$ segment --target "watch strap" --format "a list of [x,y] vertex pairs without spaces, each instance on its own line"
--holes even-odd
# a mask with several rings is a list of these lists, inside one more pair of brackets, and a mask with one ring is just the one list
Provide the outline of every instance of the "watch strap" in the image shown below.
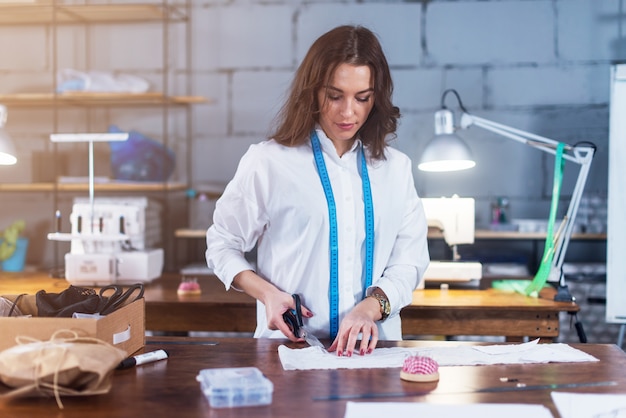
[[374,292],[368,296],[374,298],[379,302],[380,307],[381,319],[381,321],[384,321],[389,316],[390,312],[390,305],[389,301],[386,296],[379,293]]

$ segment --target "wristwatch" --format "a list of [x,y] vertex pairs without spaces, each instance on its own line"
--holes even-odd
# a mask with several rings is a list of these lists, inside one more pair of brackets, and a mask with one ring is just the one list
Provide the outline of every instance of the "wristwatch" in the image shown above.
[[390,305],[389,301],[386,296],[383,295],[378,293],[373,293],[368,296],[374,298],[378,301],[380,305],[381,321],[384,321],[389,315],[391,311]]

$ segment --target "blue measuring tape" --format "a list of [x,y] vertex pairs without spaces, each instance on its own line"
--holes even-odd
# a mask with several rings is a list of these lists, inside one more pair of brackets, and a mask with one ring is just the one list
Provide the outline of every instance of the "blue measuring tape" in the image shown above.
[[[310,137],[317,169],[324,191],[327,202],[329,217],[329,238],[330,272],[329,297],[330,313],[330,336],[333,340],[338,333],[339,323],[339,306],[338,273],[339,262],[338,233],[335,201],[330,181],[324,160],[319,139],[316,132],[312,131]],[[366,161],[363,149],[361,148],[359,169],[362,180],[366,236],[365,241],[366,245],[365,268],[365,286],[363,291],[364,295],[367,288],[371,286],[373,273],[374,227],[374,214],[371,190]]]

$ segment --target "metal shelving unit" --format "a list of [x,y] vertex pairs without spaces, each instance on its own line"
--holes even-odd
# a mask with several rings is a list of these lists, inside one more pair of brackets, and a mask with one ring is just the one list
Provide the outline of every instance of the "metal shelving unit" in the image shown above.
[[[127,109],[152,108],[161,113],[162,144],[167,147],[170,142],[170,113],[179,108],[185,112],[183,127],[185,132],[178,137],[185,139],[184,152],[178,161],[185,161],[185,178],[181,181],[153,182],[106,181],[95,184],[95,192],[131,194],[144,193],[163,201],[164,242],[166,257],[166,267],[176,263],[168,258],[174,244],[170,238],[175,228],[168,203],[172,193],[183,193],[192,181],[191,159],[192,153],[192,117],[189,109],[191,105],[210,102],[206,98],[190,94],[192,85],[190,80],[191,54],[190,48],[191,32],[191,0],[163,0],[159,2],[141,1],[131,4],[99,3],[89,0],[79,4],[66,4],[59,0],[45,1],[0,3],[0,27],[44,26],[50,35],[51,39],[48,52],[51,58],[51,77],[50,86],[35,92],[0,92],[0,102],[10,109],[51,109],[53,114],[50,133],[60,131],[59,115],[61,111],[76,109],[84,110],[86,123],[89,128],[92,119],[89,112],[116,108]],[[94,25],[137,25],[146,23],[161,25],[163,56],[162,67],[161,91],[151,91],[144,93],[116,93],[70,92],[57,93],[56,73],[59,67],[58,56],[63,50],[57,35],[60,28],[70,26],[84,30],[85,60],[85,70],[90,70],[89,51],[90,45],[88,28]],[[173,23],[185,25],[184,36],[187,47],[185,60],[187,83],[182,85],[183,94],[171,94],[171,70],[168,58],[170,51],[170,27]],[[88,191],[88,183],[60,182],[40,182],[33,178],[34,182],[17,183],[0,181],[0,193],[52,193],[54,206],[58,206],[60,193],[75,193]],[[51,160],[58,161],[58,146],[53,143]],[[60,167],[54,162],[54,178],[59,178]],[[54,207],[49,216],[54,217]]]

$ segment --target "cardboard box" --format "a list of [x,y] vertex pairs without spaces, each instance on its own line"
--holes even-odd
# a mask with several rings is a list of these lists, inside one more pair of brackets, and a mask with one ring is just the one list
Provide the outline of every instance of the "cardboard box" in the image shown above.
[[16,337],[28,337],[43,341],[48,340],[56,331],[65,329],[75,331],[80,337],[95,337],[127,352],[129,356],[145,346],[145,299],[140,299],[118,309],[112,313],[98,319],[84,318],[26,317],[0,317],[0,351],[16,345]]

